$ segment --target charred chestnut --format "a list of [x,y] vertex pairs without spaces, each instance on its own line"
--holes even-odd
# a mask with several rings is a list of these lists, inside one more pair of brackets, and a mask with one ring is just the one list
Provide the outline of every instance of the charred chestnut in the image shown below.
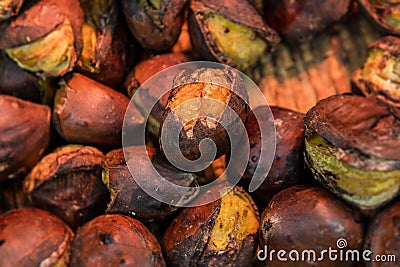
[[373,96],[384,102],[385,102],[398,108],[400,107],[400,88],[399,84],[400,80],[400,38],[393,36],[385,36],[370,44],[368,48],[368,55],[362,67],[354,72],[351,80],[362,93],[368,96]]
[[165,265],[160,246],[157,240],[153,235],[142,223],[137,220],[124,215],[112,214],[100,216],[90,221],[77,230],[76,236],[72,244],[71,253],[71,266],[102,266],[106,264],[110,266],[148,266],[161,267]]
[[104,213],[109,197],[108,192],[101,180],[101,163],[104,157],[102,152],[93,147],[77,145],[69,145],[60,148],[44,157],[32,170],[26,178],[24,182],[24,191],[30,201],[33,205],[43,209],[48,210],[62,219],[72,227],[75,228],[98,215]]
[[183,21],[184,9],[187,0],[122,0],[121,2],[126,21],[132,34],[142,47],[160,52],[169,50],[175,43],[179,35]]
[[126,30],[121,20],[118,2],[114,0],[98,0],[94,1],[84,0],[80,1],[84,14],[84,22],[82,28],[83,49],[77,63],[77,70],[91,78],[111,87],[116,88],[122,84],[131,66],[134,53],[134,49],[126,33]]
[[4,95],[0,95],[0,182],[23,174],[29,171],[38,161],[48,146],[50,134],[50,111],[49,107],[36,104],[10,96]]
[[[264,250],[258,254],[260,260],[266,261],[268,266],[291,266],[289,263],[299,266],[338,266],[338,260],[330,260],[326,253],[328,248],[334,248],[337,253],[332,254],[337,257],[339,253],[337,249],[342,249],[345,254],[347,250],[358,250],[362,247],[363,233],[359,215],[352,208],[341,201],[328,191],[320,187],[316,187],[301,185],[297,185],[284,190],[275,195],[269,203],[262,215],[261,224],[259,231],[261,247]],[[284,257],[289,261],[283,261],[278,259],[276,254],[272,255],[273,251],[277,252],[281,250],[285,252]],[[354,262],[351,260],[346,261],[340,261],[340,266],[353,266]],[[347,244],[346,248],[339,243],[341,239]],[[304,255],[305,250],[308,254]],[[293,251],[299,253],[291,253]]]
[[265,18],[268,23],[282,35],[291,41],[299,41],[303,42],[310,41],[317,34],[344,16],[348,11],[350,6],[351,0],[325,1],[321,2],[317,0],[269,0],[264,2],[264,8]]
[[[214,159],[206,158],[214,153],[209,152],[211,148],[207,147],[200,153],[200,144],[203,139],[208,138],[212,140],[215,144],[217,149],[216,158],[229,152],[231,147],[231,143],[237,142],[239,138],[234,140],[230,140],[228,133],[235,133],[238,138],[242,133],[240,126],[246,122],[248,118],[249,109],[247,103],[248,96],[243,79],[238,73],[229,68],[220,69],[206,68],[200,68],[191,73],[184,71],[177,74],[174,79],[172,88],[163,117],[160,127],[160,139],[161,149],[165,152],[166,148],[176,147],[175,140],[176,135],[179,135],[179,147],[181,151],[167,151],[171,153],[176,153],[176,158],[180,158],[180,152],[185,157],[192,160],[199,160],[202,153],[205,161]],[[235,114],[230,113],[233,110]]]
[[83,21],[83,14],[78,0],[68,0],[64,1],[50,0],[37,1],[37,2],[25,10],[14,20],[0,27],[0,49],[4,49],[10,58],[17,62],[20,67],[33,72],[39,72],[49,76],[59,76],[71,71],[75,64],[77,59],[81,52],[82,46],[81,29]]
[[306,130],[305,148],[306,162],[318,180],[338,196],[350,203],[362,209],[374,209],[393,199],[400,191],[400,155],[399,151],[400,141],[400,120],[397,114],[390,107],[374,98],[368,98],[352,95],[336,95],[320,101],[312,109],[308,111],[305,118]]
[[71,243],[74,235],[71,229],[57,217],[43,210],[31,208],[23,208],[10,211],[0,215],[0,265],[6,267],[19,266],[23,267],[38,266],[68,266],[69,260]]
[[[143,179],[157,186],[159,192],[166,194],[165,189],[162,184],[156,184],[153,178],[156,175],[161,175],[170,182],[184,186],[193,186],[193,194],[186,199],[181,199],[181,205],[188,203],[197,196],[196,185],[197,174],[183,172],[175,168],[171,165],[161,156],[159,151],[149,147],[124,147],[126,159],[122,148],[108,153],[105,158],[102,165],[103,169],[102,178],[111,195],[111,199],[106,212],[115,213],[122,213],[131,215],[144,221],[162,221],[170,217],[172,213],[179,207],[166,204],[159,201],[148,195],[138,184],[136,179]],[[134,178],[126,164],[133,164],[140,167],[140,171]]]
[[266,25],[262,17],[248,1],[243,1],[239,0],[229,1],[194,0],[190,2],[189,27],[192,42],[195,49],[200,55],[206,59],[218,61],[240,69],[245,69],[254,64],[263,53],[271,51],[280,40],[278,35],[275,30]]
[[[117,147],[121,145],[122,127],[129,100],[126,96],[110,88],[80,74],[75,73],[71,77],[64,79],[55,96],[53,116],[52,118],[56,130],[64,139],[71,143],[75,143],[96,145],[102,147]],[[140,113],[133,108],[129,110],[133,112],[129,116],[128,122],[133,126],[142,124],[144,120]]]
[[167,230],[164,236],[162,245],[165,253],[167,263],[173,266],[250,266],[257,246],[257,233],[259,225],[259,216],[258,211],[254,203],[248,194],[241,188],[236,187],[221,198],[208,204],[184,209],[172,223]]

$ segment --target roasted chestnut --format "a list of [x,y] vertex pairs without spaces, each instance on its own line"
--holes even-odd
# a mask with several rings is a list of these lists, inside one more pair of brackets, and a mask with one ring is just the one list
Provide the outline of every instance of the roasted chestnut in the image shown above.
[[0,95],[0,182],[27,173],[39,160],[45,151],[49,143],[50,131],[50,111],[49,107],[36,104],[10,96],[4,95]]
[[[266,166],[260,166],[259,158],[261,153],[261,131],[257,120],[265,121],[273,119],[273,123],[275,127],[276,135],[276,145],[275,156],[271,167],[263,183],[255,191],[250,193],[259,208],[265,208],[270,199],[277,193],[286,188],[299,183],[306,182],[305,175],[305,166],[303,154],[304,144],[304,134],[305,128],[303,120],[303,114],[294,111],[279,107],[258,106],[253,112],[250,112],[249,120],[246,126],[250,147],[250,152],[247,165],[245,172],[241,176],[240,185],[246,189],[253,178],[256,168],[266,168]],[[268,116],[272,110],[273,118]],[[259,115],[255,117],[254,112]],[[270,136],[265,136],[262,138],[267,138]]]
[[134,0],[122,0],[121,2],[126,21],[132,34],[142,47],[160,52],[170,50],[176,41],[179,35],[183,21],[184,9],[187,0],[152,0],[148,1]]
[[[137,182],[138,180],[146,182],[158,187],[157,192],[167,195],[166,187],[156,182],[155,175],[160,175],[165,179],[173,183],[183,186],[193,186],[193,191],[191,195],[184,199],[180,199],[180,206],[190,202],[198,193],[196,189],[197,181],[196,183],[197,175],[193,173],[188,173],[175,168],[167,162],[157,150],[153,148],[147,147],[132,146],[112,151],[107,154],[102,164],[103,169],[102,178],[110,193],[111,199],[107,209],[108,213],[122,213],[132,215],[140,220],[148,222],[155,221],[163,221],[172,215],[178,208],[178,206],[169,205],[153,198],[144,191]],[[134,178],[127,165],[128,164],[134,164],[140,171],[140,173],[134,173]]]
[[189,27],[192,43],[196,51],[205,59],[218,61],[240,69],[246,69],[255,63],[263,53],[272,51],[274,47],[280,40],[280,38],[275,30],[266,25],[262,17],[248,1],[236,0],[215,1],[209,0],[194,0],[190,2]]
[[338,196],[350,203],[362,209],[374,209],[393,199],[400,191],[400,155],[399,151],[400,141],[400,120],[396,112],[388,106],[374,98],[369,98],[353,95],[336,95],[320,101],[311,109],[307,113],[305,117],[306,130],[305,135],[305,158],[307,164],[318,180]]
[[103,266],[106,264],[109,266],[149,266],[160,267],[165,265],[160,246],[157,240],[151,232],[139,221],[124,215],[114,214],[109,214],[100,216],[90,221],[77,230],[75,239],[73,241],[71,251],[71,266]]
[[259,232],[261,249],[258,253],[258,259],[270,266],[353,266],[354,262],[361,259],[361,256],[353,259],[343,257],[350,251],[361,250],[363,238],[363,230],[360,220],[360,215],[351,208],[328,191],[321,187],[298,185],[284,190],[275,195],[269,203],[267,208],[263,212]]
[[60,148],[44,157],[32,170],[26,178],[24,182],[24,191],[30,201],[33,205],[43,209],[48,210],[62,219],[72,227],[75,228],[79,226],[98,215],[104,213],[109,199],[109,194],[101,179],[101,163],[104,157],[102,152],[93,147],[77,145],[70,145]]
[[84,13],[84,23],[82,29],[83,49],[77,63],[77,70],[87,76],[113,88],[118,88],[122,85],[130,67],[131,67],[135,50],[129,39],[126,28],[121,19],[119,6],[117,0],[98,0],[94,1],[84,0],[80,0],[81,5]]
[[23,208],[9,211],[0,215],[0,265],[4,267],[9,267],[18,266],[22,267],[41,266],[68,266],[70,258],[70,253],[71,243],[74,235],[71,229],[60,219],[46,211],[33,208]]
[[364,94],[368,96],[373,96],[385,102],[398,108],[400,107],[400,88],[399,84],[400,80],[400,58],[399,54],[400,50],[400,38],[393,36],[385,36],[371,43],[368,48],[368,55],[362,67],[354,72],[352,77],[352,81],[357,88]]
[[399,21],[400,7],[399,2],[395,0],[358,0],[358,2],[371,19],[384,31],[388,33],[393,34],[400,35]]
[[167,263],[171,266],[250,266],[257,246],[257,233],[259,225],[259,216],[257,208],[249,195],[242,188],[236,187],[217,200],[208,204],[184,209],[172,223],[167,230],[164,236],[162,243]]
[[24,11],[15,19],[0,26],[0,49],[4,49],[10,58],[17,62],[20,67],[33,72],[38,72],[48,76],[60,76],[72,70],[81,51],[82,47],[82,42],[81,31],[83,20],[83,14],[78,0],[67,0],[63,1],[51,0],[41,0],[36,2]]
[[[177,156],[174,158],[180,158],[181,154],[188,159],[205,161],[214,160],[214,158],[209,158],[210,154],[212,157],[211,147],[203,146],[204,150],[200,153],[200,144],[205,138],[209,138],[214,142],[217,151],[215,159],[229,152],[231,147],[230,142],[235,143],[243,133],[240,126],[246,122],[248,118],[249,108],[247,104],[248,97],[244,82],[241,76],[230,68],[219,69],[209,68],[200,68],[191,73],[184,71],[177,74],[174,79],[172,88],[163,117],[160,127],[160,144],[163,151],[167,150]],[[236,138],[230,139],[228,133],[234,133]],[[175,136],[179,136],[179,147],[175,142]],[[180,151],[175,150],[171,151],[171,147],[179,149]],[[234,111],[234,114],[228,111]]]
[[344,16],[349,11],[351,0],[325,1],[321,2],[317,0],[270,0],[268,1],[264,1],[264,11],[266,21],[275,29],[288,40],[293,41],[307,42],[314,38],[314,36]]
[[[122,128],[125,114],[130,100],[124,95],[81,74],[74,73],[71,77],[64,79],[56,93],[54,102],[53,121],[56,130],[64,139],[71,143],[75,143],[95,145],[102,147],[117,147],[121,145],[122,140]],[[138,110],[131,106],[129,114],[127,114],[127,121],[131,126],[140,125],[145,121]]]

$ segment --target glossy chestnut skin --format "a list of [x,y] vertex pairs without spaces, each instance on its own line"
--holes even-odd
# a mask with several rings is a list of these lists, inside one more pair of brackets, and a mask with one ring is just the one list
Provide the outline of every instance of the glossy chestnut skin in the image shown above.
[[181,28],[183,22],[184,14],[183,10],[187,0],[161,0],[153,1],[131,0],[122,0],[121,3],[125,18],[125,19],[132,34],[142,47],[159,52],[170,50],[178,38]]
[[33,208],[22,208],[9,211],[0,215],[0,265],[5,267],[18,266],[24,267],[33,266],[67,266],[69,262],[70,248],[74,234],[70,228],[60,219],[46,211]]
[[347,12],[350,6],[350,0],[326,1],[321,2],[317,0],[269,0],[264,2],[264,16],[267,22],[284,37],[291,41],[307,42],[314,38],[314,36],[344,16]]
[[[196,186],[197,174],[185,172],[174,167],[164,158],[160,152],[153,148],[149,147],[132,146],[111,151],[107,153],[102,163],[103,170],[102,175],[103,182],[109,190],[111,197],[107,210],[108,213],[120,213],[129,215],[139,219],[144,222],[164,221],[170,217],[174,212],[178,210],[178,206],[169,205],[153,198],[144,191],[138,183],[138,179],[157,186],[160,192],[167,194],[166,187],[161,184],[156,183],[154,176],[159,175],[171,182],[179,185],[188,187],[193,186],[193,194],[186,199],[180,199],[181,206],[197,196]],[[140,172],[134,173],[135,178],[128,167],[128,164],[138,166]]]
[[164,261],[159,243],[152,233],[139,221],[128,216],[117,214],[106,214],[98,217],[90,221],[78,229],[75,239],[73,241],[71,251],[71,266],[98,266],[106,264],[113,266],[150,266],[159,267],[166,266]]
[[308,266],[312,265],[323,266],[352,266],[354,261],[338,261],[330,260],[327,255],[321,260],[316,261],[320,256],[321,251],[329,248],[338,249],[337,244],[338,240],[344,238],[347,242],[347,246],[342,250],[361,249],[363,237],[363,230],[360,220],[359,214],[324,188],[315,186],[297,185],[284,190],[275,195],[271,200],[261,216],[261,225],[259,231],[261,249],[266,253],[265,247],[269,252],[274,251],[284,250],[288,253],[284,256],[289,259],[288,255],[290,250],[295,250],[301,252],[304,250],[314,250],[316,253],[316,257],[311,259],[309,264],[307,260],[303,261],[280,261],[274,254],[271,262],[269,253],[264,260],[265,254],[260,256],[268,266],[289,266],[294,263],[298,266]]
[[[70,143],[86,144],[109,148],[120,147],[122,140],[122,128],[125,114],[130,100],[124,95],[81,74],[75,73],[63,81],[55,96],[54,109],[52,117],[55,129],[64,139]],[[143,124],[144,120],[138,110],[131,106],[130,111],[132,114],[127,121],[132,127]]]
[[242,188],[234,187],[232,190],[224,195],[219,199],[208,204],[184,209],[174,220],[165,233],[162,244],[167,263],[173,266],[250,266],[257,246],[257,233],[259,225],[259,216],[257,208],[251,198]]
[[58,149],[42,158],[40,162],[34,167],[24,181],[24,191],[31,204],[37,207],[47,210],[60,217],[74,229],[91,219],[105,212],[107,202],[109,201],[109,195],[107,190],[101,180],[101,163],[104,157],[104,153],[93,147],[77,145],[68,145]]
[[38,161],[45,151],[49,143],[50,133],[50,111],[49,107],[36,104],[10,96],[0,94],[0,182],[27,173]]
[[267,115],[272,112],[276,134],[276,138],[275,157],[264,181],[255,191],[250,193],[259,208],[265,208],[271,198],[280,191],[288,187],[298,184],[303,183],[307,181],[303,154],[304,144],[304,136],[305,126],[303,120],[304,114],[280,107],[259,106],[253,111],[260,115],[256,118],[253,112],[251,112],[246,126],[250,147],[250,152],[247,166],[240,181],[240,185],[246,189],[252,180],[257,167],[266,168],[266,166],[257,166],[261,163],[259,161],[261,150],[261,134],[259,125],[257,121],[266,121],[272,119]]
[[391,260],[390,262],[387,256],[387,262],[382,262],[372,261],[375,259],[375,255],[394,255],[397,261],[400,257],[400,204],[399,200],[395,201],[376,213],[374,218],[370,221],[366,235],[364,249],[372,251],[370,257],[371,261],[366,262],[366,266],[370,267],[385,266],[396,266],[396,263]]

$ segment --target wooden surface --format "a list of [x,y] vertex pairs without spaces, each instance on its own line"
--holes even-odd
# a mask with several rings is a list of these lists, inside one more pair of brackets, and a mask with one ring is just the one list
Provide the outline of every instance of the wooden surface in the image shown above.
[[260,61],[259,65],[247,73],[259,86],[270,105],[279,106],[305,113],[319,100],[334,94],[342,93],[351,91],[350,81],[352,73],[363,64],[366,56],[366,50],[369,43],[379,38],[379,34],[375,27],[368,22],[361,14],[356,14],[333,26],[329,30],[318,36],[311,43],[295,44],[280,43],[273,54],[264,55]]

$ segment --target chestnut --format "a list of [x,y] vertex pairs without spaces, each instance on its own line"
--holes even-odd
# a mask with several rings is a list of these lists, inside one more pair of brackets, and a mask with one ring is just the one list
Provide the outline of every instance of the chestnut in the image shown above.
[[[276,146],[275,155],[270,169],[263,183],[255,191],[250,193],[259,208],[265,208],[270,199],[278,192],[290,186],[306,182],[305,176],[306,174],[303,154],[304,144],[304,136],[305,126],[303,120],[304,114],[287,109],[275,106],[270,107],[266,106],[259,106],[251,112],[246,127],[250,148],[250,152],[247,165],[245,171],[241,176],[240,185],[245,188],[249,187],[250,182],[253,178],[256,168],[267,168],[266,166],[262,166],[263,162],[259,162],[261,152],[261,132],[258,120],[265,121],[273,119],[273,123],[275,127],[276,135]],[[273,118],[268,116],[272,110]],[[258,114],[256,119],[254,113]],[[263,138],[269,138],[264,136]]]
[[159,243],[152,233],[139,221],[128,216],[117,214],[107,214],[95,218],[79,228],[73,241],[71,251],[71,266],[103,266],[106,264],[109,266],[150,266],[159,267],[166,266],[164,261]]
[[34,2],[22,11],[15,19],[0,26],[0,49],[4,49],[8,56],[18,63],[20,67],[32,72],[38,72],[46,76],[60,76],[72,70],[82,49],[82,40],[81,31],[83,20],[83,13],[78,0],[67,0],[63,1],[51,0],[42,0]]
[[315,106],[308,111],[305,117],[306,130],[305,135],[305,159],[315,178],[342,199],[362,209],[371,210],[378,208],[396,197],[400,190],[400,155],[399,151],[400,141],[400,119],[397,113],[389,106],[376,99],[347,94],[345,95],[335,95],[319,101]]
[[[347,205],[327,190],[321,187],[302,185],[298,185],[286,189],[280,192],[273,197],[261,217],[261,225],[259,231],[261,249],[258,253],[258,258],[269,266],[291,266],[290,264],[297,266],[353,266],[355,260],[339,260],[339,249],[344,251],[351,250],[361,250],[363,238],[363,229],[360,220],[360,215]],[[337,252],[331,255],[327,253],[332,248]],[[277,252],[281,250],[286,253],[275,254],[271,251]],[[287,259],[286,261],[278,259],[278,255]],[[303,251],[307,250],[308,254],[303,255]],[[346,242],[346,246],[339,242]],[[299,252],[297,254],[291,251]]]
[[[197,183],[197,175],[193,173],[188,173],[171,166],[158,150],[150,147],[131,146],[120,149],[114,150],[107,153],[102,164],[102,178],[110,193],[111,197],[107,210],[108,213],[121,213],[133,216],[145,222],[164,221],[172,215],[180,207],[167,204],[155,199],[144,191],[140,186],[137,179],[141,179],[140,181],[148,182],[159,188],[156,190],[162,194],[167,194],[166,187],[161,184],[155,183],[154,175],[160,175],[170,182],[184,186],[193,186],[193,193],[185,199],[180,199],[180,206],[190,202],[198,193],[196,189]],[[127,165],[132,164],[138,168],[140,172],[134,174],[134,178]]]
[[2,0],[0,4],[0,22],[11,18],[12,17],[18,14],[24,1],[25,0],[14,0],[6,1]]
[[67,145],[58,149],[42,158],[40,162],[34,167],[24,181],[24,191],[31,204],[43,209],[48,210],[62,219],[74,229],[92,218],[105,212],[106,206],[109,199],[109,194],[101,179],[101,163],[104,157],[104,153],[93,147],[78,145]]
[[18,266],[22,267],[41,266],[68,266],[70,258],[70,250],[72,241],[74,234],[70,228],[60,219],[46,211],[33,208],[22,208],[12,210],[0,215],[0,265],[4,267],[9,267]]
[[[201,162],[212,161],[212,147],[207,146],[203,146],[204,150],[200,153],[200,144],[204,138],[208,138],[213,141],[216,147],[216,152],[215,159],[229,152],[231,147],[231,143],[238,142],[239,138],[244,132],[240,126],[244,125],[248,118],[249,108],[247,104],[248,97],[244,81],[240,75],[231,68],[226,67],[221,69],[213,68],[198,68],[192,72],[185,70],[178,73],[174,78],[173,84],[160,126],[159,139],[161,150],[165,153],[171,153],[176,158],[181,158],[181,152],[185,158],[192,160],[198,160]],[[179,146],[175,142],[176,136],[179,136]],[[229,134],[235,137],[230,139]]]
[[[400,255],[400,201],[398,200],[380,210],[369,223],[365,239],[364,251],[368,250],[371,251],[370,257],[366,261],[366,266],[370,267],[387,266],[397,266]],[[382,266],[383,262],[375,261],[375,255],[385,255],[387,260]]]
[[[54,126],[58,133],[67,141],[71,143],[75,143],[92,145],[109,148],[120,147],[122,142],[122,128],[125,114],[130,100],[124,95],[81,74],[75,73],[61,81],[61,86],[56,92],[54,103],[53,120]],[[133,127],[140,125],[145,121],[138,110],[131,106],[129,115],[127,121]]]
[[129,31],[122,20],[122,15],[120,10],[118,1],[114,0],[105,1],[101,0],[80,0],[84,15],[84,21],[82,29],[83,48],[77,62],[76,70],[99,82],[116,89],[122,85],[127,74],[132,65],[135,54],[135,48],[129,38],[128,31]]
[[221,198],[208,204],[184,209],[174,220],[165,233],[163,239],[162,243],[167,263],[172,266],[250,266],[257,247],[257,234],[259,226],[259,217],[258,210],[251,198],[244,190],[239,187],[234,187],[233,189],[225,193]]
[[184,14],[183,10],[187,0],[152,0],[148,1],[132,0],[122,0],[121,3],[125,18],[125,19],[132,34],[142,47],[159,52],[170,50],[177,40],[182,26]]
[[45,151],[49,143],[50,133],[50,111],[49,107],[22,100],[15,97],[4,95],[0,95],[0,182],[25,174],[37,163]]
[[400,59],[399,55],[400,49],[400,38],[393,36],[385,36],[369,44],[368,49],[368,54],[362,67],[354,72],[352,76],[352,82],[365,96],[372,96],[397,108],[400,108],[400,86],[398,85],[400,78],[398,71],[400,67]]
[[351,0],[340,0],[334,1],[330,0],[321,2],[317,0],[269,0],[264,2],[264,16],[267,22],[268,23],[283,36],[290,41],[301,42],[305,42],[310,41],[314,38],[316,34],[322,31],[335,22],[342,18],[348,11],[350,7]]
[[204,58],[208,60],[214,60],[244,70],[255,64],[264,53],[271,52],[280,39],[276,31],[267,25],[261,16],[251,4],[247,1],[238,0],[224,1],[200,0],[194,0],[190,2],[188,22],[193,48]]
[[357,0],[363,10],[372,21],[384,32],[391,34],[400,35],[399,21],[398,17],[399,13],[399,4],[397,1],[389,0]]

